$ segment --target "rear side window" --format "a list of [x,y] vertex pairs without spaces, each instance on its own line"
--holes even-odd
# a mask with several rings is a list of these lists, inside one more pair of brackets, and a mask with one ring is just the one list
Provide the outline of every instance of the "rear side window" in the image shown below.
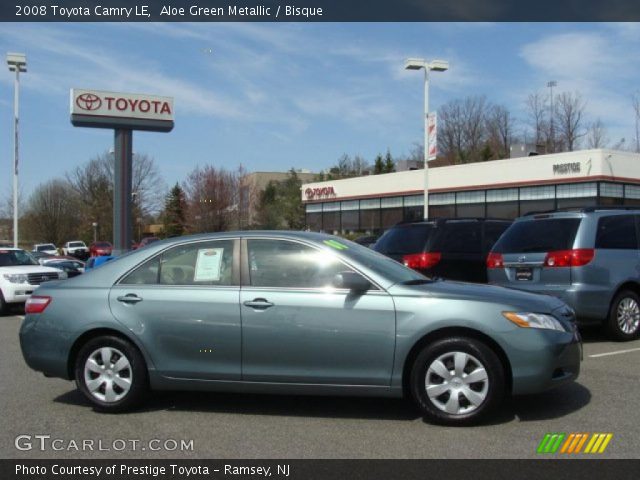
[[638,245],[637,234],[634,215],[618,215],[612,216],[601,217],[598,222],[598,227],[596,237],[595,248],[600,249],[637,249]]
[[466,222],[462,223],[448,222],[442,228],[441,232],[437,239],[436,244],[430,249],[436,252],[449,253],[480,253],[481,249],[481,235],[479,222]]
[[396,254],[401,255],[406,254],[423,252],[430,234],[433,232],[433,225],[429,224],[416,224],[392,228],[383,234],[373,247],[378,252],[391,255]]
[[547,219],[531,220],[515,222],[511,226],[493,247],[493,251],[497,253],[510,253],[545,252],[572,249],[577,231],[580,224],[581,218],[551,218]]

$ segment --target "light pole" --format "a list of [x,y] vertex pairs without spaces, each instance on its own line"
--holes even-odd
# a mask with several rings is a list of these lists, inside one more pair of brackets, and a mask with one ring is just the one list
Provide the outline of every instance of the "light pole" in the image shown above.
[[449,67],[448,61],[436,60],[429,62],[421,58],[410,58],[405,61],[405,69],[410,70],[417,70],[424,69],[424,212],[423,217],[426,221],[429,217],[429,208],[428,189],[429,185],[428,176],[428,160],[429,131],[428,126],[429,104],[429,71],[438,71],[442,72],[447,70]]
[[93,239],[94,243],[97,242],[97,235],[98,223],[96,222],[92,222],[93,232]]
[[552,152],[545,152],[548,153],[554,153],[555,149],[554,123],[553,121],[554,119],[553,95],[553,88],[557,86],[557,82],[554,80],[552,80],[547,83],[547,86],[550,90],[550,144]]
[[19,73],[26,73],[26,55],[17,53],[7,53],[6,60],[10,71],[15,72],[14,95],[14,141],[13,196],[13,239],[14,247],[18,248],[18,175],[19,153],[19,97]]

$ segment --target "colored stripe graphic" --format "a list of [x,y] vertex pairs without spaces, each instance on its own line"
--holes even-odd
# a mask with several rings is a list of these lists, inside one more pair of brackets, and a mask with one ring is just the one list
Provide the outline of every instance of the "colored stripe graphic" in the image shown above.
[[561,433],[548,433],[544,436],[537,449],[537,454],[552,454],[556,453],[567,454],[578,454],[582,453],[589,454],[603,454],[614,436],[612,433],[569,433],[569,434]]

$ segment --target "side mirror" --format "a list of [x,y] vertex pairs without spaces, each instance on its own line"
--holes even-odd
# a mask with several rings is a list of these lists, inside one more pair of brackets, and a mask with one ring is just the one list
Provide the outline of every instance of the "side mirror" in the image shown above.
[[346,271],[336,274],[333,281],[333,286],[340,289],[347,289],[356,292],[364,292],[370,289],[371,283],[357,272]]

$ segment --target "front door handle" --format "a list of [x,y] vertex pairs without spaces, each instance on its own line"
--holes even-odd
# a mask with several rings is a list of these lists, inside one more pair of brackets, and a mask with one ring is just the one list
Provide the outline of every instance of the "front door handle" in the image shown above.
[[116,297],[118,301],[124,303],[129,303],[134,304],[139,302],[143,300],[143,299],[135,294],[126,294],[128,295]]
[[255,298],[254,300],[248,301],[243,302],[243,305],[256,309],[263,310],[271,307],[274,306],[274,303],[268,301],[264,298]]

